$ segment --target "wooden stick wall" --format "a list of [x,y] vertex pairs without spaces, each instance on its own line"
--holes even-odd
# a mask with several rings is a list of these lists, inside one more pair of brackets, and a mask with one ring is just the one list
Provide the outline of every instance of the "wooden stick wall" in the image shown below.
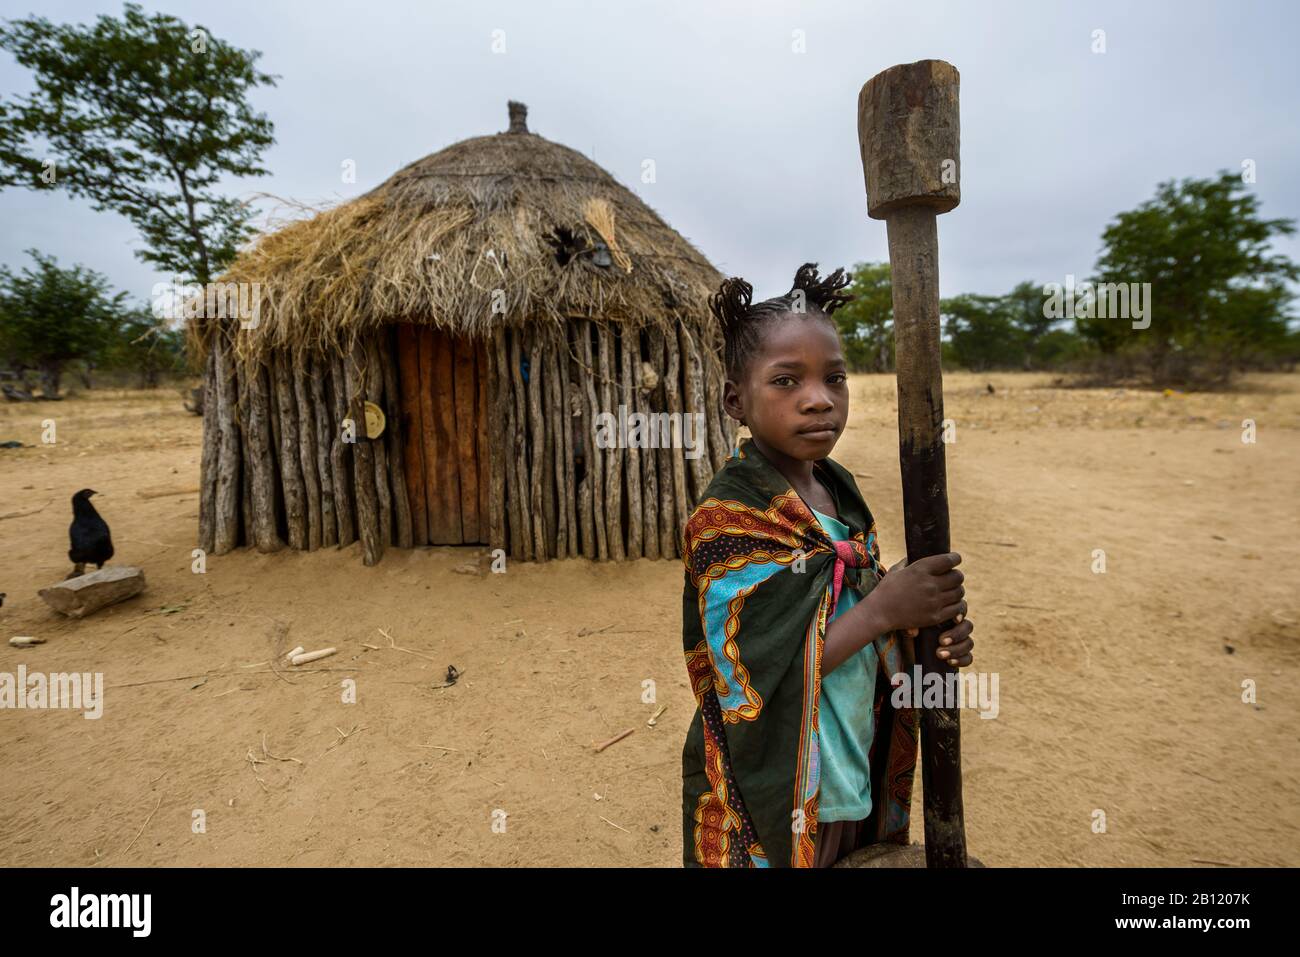
[[[205,373],[205,409],[200,488],[200,547],[218,556],[242,545],[269,552],[285,546],[308,550],[360,542],[364,564],[377,564],[386,548],[426,544],[465,514],[464,539],[503,549],[515,560],[677,558],[684,521],[735,443],[735,425],[721,410],[721,362],[701,348],[698,331],[679,326],[676,335],[577,318],[563,327],[498,328],[486,343],[459,342],[443,359],[436,350],[411,348],[421,337],[414,327],[389,328],[358,340],[346,355],[318,356],[280,354],[250,362],[236,360],[229,329],[214,332]],[[618,417],[622,413],[705,413],[698,458],[686,458],[680,428],[672,429],[675,445],[659,448],[599,447],[595,432],[602,412]],[[473,422],[449,421],[433,400],[440,385],[454,390],[456,407],[488,409]],[[365,401],[384,409],[388,427],[379,439],[366,437]],[[439,479],[451,459],[475,478],[454,489]]]

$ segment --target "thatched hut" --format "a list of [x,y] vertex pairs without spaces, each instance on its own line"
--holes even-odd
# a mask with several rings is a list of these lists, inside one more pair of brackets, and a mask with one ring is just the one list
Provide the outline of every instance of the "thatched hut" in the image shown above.
[[[722,277],[701,254],[632,193],[587,157],[527,131],[524,106],[511,102],[509,131],[462,141],[400,170],[379,187],[354,200],[259,237],[220,280],[228,292],[253,290],[254,316],[192,323],[206,358],[199,544],[216,555],[239,547],[312,549],[361,542],[365,564],[377,563],[386,547],[482,543],[518,559],[676,557],[687,512],[733,446],[734,432],[721,407],[721,337],[706,304]],[[603,412],[633,426],[613,447],[602,447]],[[689,451],[683,447],[683,413],[704,432]]]

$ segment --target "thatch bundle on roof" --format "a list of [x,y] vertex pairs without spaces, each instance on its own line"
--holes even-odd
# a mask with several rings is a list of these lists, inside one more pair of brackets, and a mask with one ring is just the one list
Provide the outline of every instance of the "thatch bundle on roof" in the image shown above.
[[[200,544],[219,553],[242,544],[309,548],[362,541],[365,562],[378,561],[385,545],[484,543],[522,559],[675,557],[686,513],[733,445],[732,425],[721,411],[720,337],[706,300],[722,278],[700,253],[641,201],[585,156],[527,131],[522,105],[512,103],[510,131],[463,141],[406,167],[362,197],[260,237],[220,280],[256,288],[256,317],[194,324],[207,352]],[[704,422],[702,455],[686,455],[678,431],[676,447],[638,448],[637,439],[602,449],[597,430],[600,414],[698,413]],[[366,402],[385,413],[383,434],[367,432]]]

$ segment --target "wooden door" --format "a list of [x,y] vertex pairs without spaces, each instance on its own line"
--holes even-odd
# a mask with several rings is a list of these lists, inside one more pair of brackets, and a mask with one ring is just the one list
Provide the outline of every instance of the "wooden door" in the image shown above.
[[415,544],[487,544],[489,532],[489,459],[487,417],[488,362],[485,343],[424,326],[405,323],[397,326],[405,473]]

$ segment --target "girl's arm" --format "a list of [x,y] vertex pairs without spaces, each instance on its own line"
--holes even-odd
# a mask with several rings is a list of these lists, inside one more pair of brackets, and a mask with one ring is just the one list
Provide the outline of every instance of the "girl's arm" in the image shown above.
[[821,673],[823,678],[879,636],[892,629],[880,614],[876,603],[871,602],[872,592],[843,614],[834,619],[826,629],[822,652]]
[[[921,559],[915,563],[890,570],[863,599],[828,625],[823,644],[821,674],[825,676],[866,645],[887,632],[941,624],[965,613],[963,574],[954,567],[962,561],[957,553],[949,553]],[[963,642],[960,651],[964,657],[968,649]]]

